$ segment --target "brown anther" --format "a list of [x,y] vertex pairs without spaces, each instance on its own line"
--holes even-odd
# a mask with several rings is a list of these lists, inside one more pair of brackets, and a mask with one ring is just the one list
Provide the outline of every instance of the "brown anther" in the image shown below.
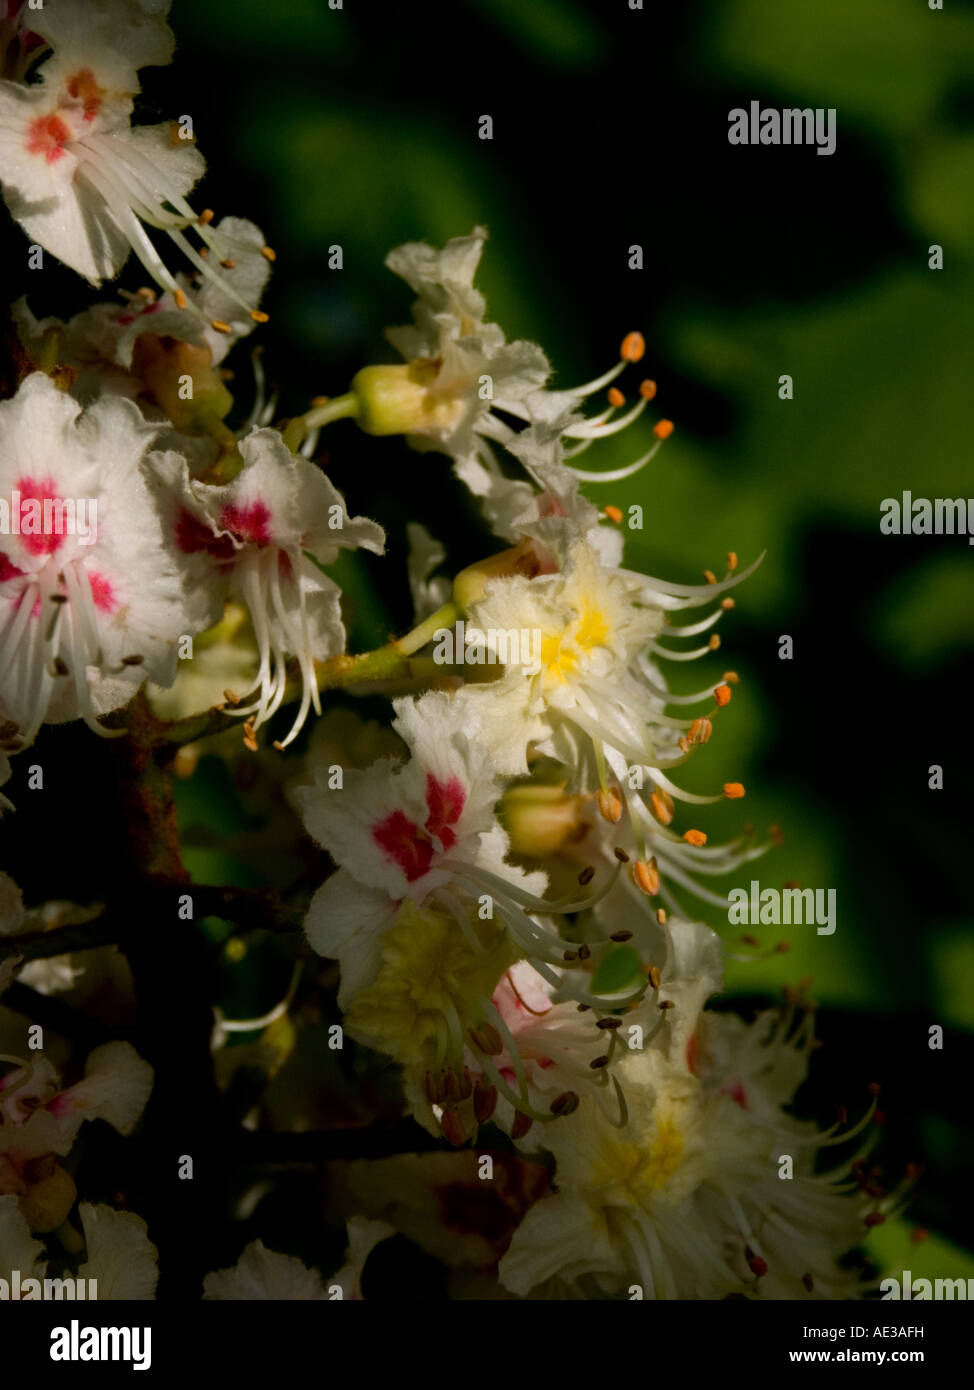
[[475,1118],[479,1124],[485,1123],[491,1116],[496,1108],[497,1100],[497,1092],[495,1087],[480,1076],[475,1084],[473,1094],[473,1110]]
[[612,387],[608,390],[607,395],[610,406],[617,409],[622,407],[625,403],[625,396],[617,387]]
[[607,790],[600,789],[596,795],[596,800],[600,813],[605,820],[613,824],[618,823],[622,816],[623,807],[621,798],[615,787]]
[[624,864],[629,862],[629,856],[626,851],[619,847],[615,847],[613,851],[615,857],[619,862]]
[[739,799],[744,797],[745,791],[743,784],[736,782],[728,782],[723,785],[723,795],[728,799]]
[[58,593],[53,593],[49,596],[51,602],[55,604],[60,605],[67,603],[68,599],[66,595]]
[[563,960],[569,963],[578,959],[578,952],[570,950],[563,953]]
[[198,219],[198,225],[207,225],[214,220],[214,211],[208,208],[203,210]]
[[487,1021],[482,1021],[476,1028],[472,1027],[468,1030],[471,1039],[479,1051],[489,1056],[498,1056],[504,1049],[503,1042],[496,1028]]
[[232,334],[232,329],[231,325],[223,321],[215,319],[211,321],[211,326],[215,331],[226,334]]
[[551,1103],[549,1107],[550,1111],[553,1115],[560,1116],[571,1114],[579,1107],[579,1097],[574,1091],[565,1091],[557,1096]]
[[654,965],[649,967],[647,974],[651,985],[654,990],[658,990],[661,982],[661,973],[658,967]]
[[578,883],[582,886],[588,885],[594,877],[595,873],[594,866],[588,865],[579,872],[577,879]]
[[712,722],[707,717],[698,717],[693,722],[688,732],[688,743],[693,744],[697,743],[705,744],[710,740],[713,730]]
[[661,419],[653,428],[653,432],[661,441],[666,439],[671,436],[675,428],[674,423],[668,419]]
[[510,1133],[513,1140],[517,1140],[524,1137],[530,1130],[534,1122],[532,1117],[518,1110],[511,1127]]
[[266,245],[261,248],[261,254],[269,261],[273,262],[276,258],[276,252],[269,246]]
[[874,1082],[868,1084],[866,1089],[872,1096],[878,1096],[881,1092],[881,1088],[880,1084]]
[[250,316],[255,323],[264,324],[269,321],[269,315],[262,311],[255,309],[250,311]]
[[732,572],[736,570],[739,562],[737,553],[730,550],[727,554],[727,567],[728,571]]
[[439,1120],[443,1134],[454,1147],[460,1147],[466,1143],[466,1133],[462,1120],[455,1109],[444,1109]]
[[751,1252],[747,1257],[747,1263],[751,1272],[757,1278],[763,1278],[767,1273],[767,1262],[761,1257]]
[[878,1109],[874,1113],[872,1119],[872,1123],[877,1126],[881,1127],[886,1125],[888,1121],[888,1117],[885,1111]]
[[864,1223],[868,1228],[872,1228],[884,1224],[885,1220],[885,1216],[879,1211],[872,1211],[864,1219]]
[[576,1007],[579,1013],[583,1013],[589,1011],[591,1006],[583,1003],[579,1003]]
[[730,701],[732,697],[732,693],[728,684],[721,684],[715,688],[714,693],[715,700],[718,706],[722,708],[726,706]]
[[659,925],[665,925],[667,920],[667,915],[664,909],[661,907],[657,909],[656,915],[656,919]]
[[755,948],[760,947],[760,940],[755,936],[747,933],[739,938],[742,943]]
[[591,950],[589,946],[583,943],[578,947],[578,958],[583,961],[588,960],[591,956]]
[[772,841],[776,845],[780,845],[783,841],[784,836],[779,825],[771,824],[768,832]]
[[675,1002],[671,1000],[664,1000],[659,1002],[658,1007],[660,1011],[666,1011],[675,1008]]
[[813,1276],[809,1273],[806,1272],[801,1278],[801,1282],[806,1291],[810,1293],[814,1290],[814,1283]]
[[423,1086],[424,1092],[431,1104],[439,1104],[443,1098],[438,1076],[434,1076],[433,1072],[428,1070],[425,1074]]
[[607,1054],[603,1054],[592,1060],[589,1064],[590,1068],[594,1070],[600,1070],[609,1064],[609,1057]]
[[703,847],[707,842],[707,834],[697,829],[689,829],[684,832],[683,837],[684,841],[693,847]]
[[248,750],[256,752],[258,748],[255,732],[255,720],[252,718],[247,720],[243,727],[243,741]]
[[633,935],[632,931],[625,930],[621,930],[611,934],[610,940],[619,943],[627,941],[631,939]]
[[907,1180],[914,1181],[922,1175],[923,1169],[923,1165],[914,1161],[910,1161],[905,1165],[904,1174]]
[[226,688],[223,693],[225,701],[230,704],[235,706],[240,704],[242,701],[242,697],[237,696],[234,692]]
[[672,822],[675,810],[673,800],[669,793],[664,789],[656,788],[650,796],[650,806],[655,817],[664,825],[668,825]]
[[716,576],[712,570],[707,569],[703,572],[706,582],[712,585],[717,583]]
[[441,1071],[440,1081],[444,1103],[454,1103],[460,1099],[458,1079],[454,1067],[448,1066]]
[[320,407],[328,403],[331,398],[326,395],[320,395],[313,398],[311,402],[312,407]]
[[642,334],[638,332],[629,332],[621,343],[620,354],[621,360],[631,363],[639,362],[645,353],[645,341]]
[[915,1228],[911,1233],[910,1239],[913,1244],[923,1244],[929,1237],[929,1230],[925,1228]]
[[604,508],[604,514],[609,520],[616,524],[621,524],[623,517],[623,513],[621,509],[613,505],[606,505]]
[[177,288],[174,292],[173,296],[176,304],[179,309],[185,309],[187,305],[187,297],[185,293],[181,288]]
[[70,674],[70,670],[66,662],[60,656],[56,656],[52,662],[53,674],[60,677],[66,676]]
[[132,654],[122,658],[122,666],[133,667],[143,664],[144,658],[141,654]]
[[737,685],[740,681],[740,675],[735,671],[731,670],[723,673],[722,680],[729,685]]
[[459,1079],[459,1098],[462,1102],[471,1096],[473,1089],[473,1079],[469,1068],[464,1066]]
[[779,954],[785,954],[789,952],[791,948],[791,944],[786,941],[778,942],[775,947],[775,952]]
[[285,750],[285,745],[282,741],[278,740],[273,740],[272,746],[275,751],[282,752]]
[[614,1030],[618,1028],[622,1025],[622,1019],[615,1016],[610,1016],[597,1020],[596,1027],[602,1030]]
[[236,268],[237,263],[235,260],[227,258],[220,261],[221,267],[229,270]]
[[656,382],[650,379],[645,379],[640,383],[639,390],[641,397],[648,401],[654,399],[657,393],[657,386]]
[[728,611],[732,609],[736,606],[736,602],[732,597],[728,596],[721,600],[720,606],[724,611]]
[[840,1125],[845,1125],[847,1122],[848,1114],[847,1107],[841,1105],[838,1109],[836,1119],[836,1123]]
[[642,860],[638,860],[633,863],[632,873],[635,884],[647,895],[652,897],[659,893],[660,886],[660,878],[655,857],[648,863]]

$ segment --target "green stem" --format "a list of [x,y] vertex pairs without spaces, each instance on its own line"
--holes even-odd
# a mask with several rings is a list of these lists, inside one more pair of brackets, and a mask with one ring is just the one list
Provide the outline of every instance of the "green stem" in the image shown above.
[[351,392],[326,402],[291,420],[283,431],[283,437],[289,448],[296,452],[304,440],[313,430],[339,419],[357,416],[359,407],[356,396]]
[[391,645],[401,653],[408,656],[418,651],[435,637],[437,632],[446,628],[452,628],[461,617],[461,609],[454,601],[450,600],[413,629]]

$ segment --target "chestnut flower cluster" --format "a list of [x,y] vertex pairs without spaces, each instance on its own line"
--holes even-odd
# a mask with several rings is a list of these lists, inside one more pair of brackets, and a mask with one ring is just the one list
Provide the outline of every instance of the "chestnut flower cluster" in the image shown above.
[[[200,663],[221,633],[223,671],[248,673],[220,702],[256,753],[261,729],[285,709],[291,721],[274,748],[292,745],[321,704],[322,664],[346,658],[340,587],[327,572],[344,548],[383,553],[383,530],[354,513],[314,459],[318,431],[351,418],[365,433],[404,436],[417,450],[446,455],[494,537],[493,552],[449,581],[438,575],[446,549],[419,524],[410,525],[415,628],[387,652],[411,670],[413,692],[393,700],[391,752],[342,767],[313,738],[291,797],[312,837],[338,867],[315,893],[304,921],[308,942],[320,956],[337,960],[345,1031],[398,1064],[407,1109],[431,1133],[460,1148],[487,1122],[555,1181],[528,1205],[494,1273],[509,1296],[844,1298],[862,1291],[840,1259],[903,1202],[861,1179],[868,1144],[834,1170],[821,1169],[821,1150],[848,1143],[870,1125],[875,1099],[855,1123],[820,1131],[790,1110],[813,1047],[812,1013],[800,996],[751,1022],[704,1008],[722,990],[725,948],[693,904],[726,906],[708,885],[764,848],[749,835],[712,845],[700,818],[703,806],[745,795],[733,781],[706,797],[680,788],[679,768],[709,740],[737,682],[732,671],[673,696],[667,663],[706,658],[719,647],[718,624],[759,559],[695,585],[646,575],[626,566],[619,509],[588,500],[582,484],[615,482],[642,470],[673,430],[659,418],[653,447],[627,468],[583,469],[578,456],[632,424],[657,395],[652,380],[636,381],[633,405],[614,383],[635,371],[646,347],[628,333],[615,365],[574,390],[551,386],[551,367],[541,347],[507,340],[473,283],[487,233],[481,227],[436,249],[408,243],[386,263],[416,294],[411,325],[388,332],[403,362],[362,368],[345,392],[279,427],[258,373],[257,398],[248,420],[231,428],[233,403],[219,364],[237,341],[268,317],[259,307],[274,258],[259,229],[239,217],[217,221],[186,201],[205,165],[179,124],[132,125],[141,67],[169,62],[174,42],[160,0],[47,0],[42,10],[8,4],[0,22],[0,181],[8,210],[41,253],[51,254],[99,288],[135,255],[153,283],[63,322],[15,304],[19,384],[0,402],[0,497],[17,523],[0,528],[0,781],[47,724],[81,719],[100,738],[126,738],[125,708],[140,689],[178,692],[183,705],[206,709],[206,681],[193,685],[194,638]],[[40,1235],[64,1223],[77,1195],[61,1163],[85,1117],[99,1115],[126,1134],[136,1124],[152,1086],[151,1070],[126,1043],[92,1053],[84,1080],[64,1089],[52,1063],[5,1056],[0,1078],[0,1270],[42,1268]],[[253,1243],[238,1266],[209,1275],[205,1298],[329,1298],[329,1284],[293,1258]],[[102,1296],[151,1297],[155,1254],[132,1215],[81,1205],[89,1267],[113,1241],[115,1267],[128,1260],[132,1278]],[[394,1228],[356,1215],[350,1225],[350,1264],[331,1282],[360,1297],[360,1275],[368,1250]],[[4,877],[0,936],[25,930],[18,890]],[[91,521],[86,531],[62,523],[83,498]],[[254,662],[229,665],[237,632]],[[164,236],[184,268],[171,270],[156,244]],[[0,959],[0,991],[17,975]]]

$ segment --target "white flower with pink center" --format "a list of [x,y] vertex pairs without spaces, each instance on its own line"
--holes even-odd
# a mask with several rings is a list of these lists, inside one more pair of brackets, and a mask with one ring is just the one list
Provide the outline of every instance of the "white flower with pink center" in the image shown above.
[[97,717],[126,703],[144,678],[169,686],[175,677],[177,640],[206,622],[207,595],[186,590],[177,549],[165,545],[159,512],[141,470],[156,433],[130,401],[108,396],[85,410],[39,372],[25,379],[14,398],[0,404],[0,716],[18,726],[22,744],[30,744],[42,723],[82,718],[97,732],[106,734]]
[[[0,82],[0,175],[8,208],[30,238],[94,284],[117,275],[133,250],[154,280],[183,306],[187,298],[145,231],[143,223],[167,233],[199,272],[211,280],[222,281],[219,272],[184,235],[191,225],[219,262],[233,257],[221,238],[188,204],[185,196],[204,173],[205,165],[190,134],[169,123],[134,128],[130,122],[140,67],[170,62],[174,40],[161,12],[148,13],[146,6],[128,0],[53,0],[30,16],[30,23],[54,50],[40,65],[37,83]],[[230,285],[230,296],[260,322],[264,318]]]
[[345,641],[338,586],[320,568],[335,562],[341,549],[363,548],[381,555],[385,540],[382,528],[366,517],[349,517],[343,498],[323,472],[304,458],[293,455],[275,430],[256,429],[239,444],[244,466],[232,481],[218,487],[190,479],[186,462],[171,455],[156,474],[166,494],[167,523],[174,543],[204,583],[213,583],[249,609],[260,656],[255,698],[236,707],[233,712],[253,720],[254,731],[274,715],[283,700],[287,684],[287,657],[296,658],[302,682],[302,697],[292,727],[279,746],[286,747],[299,733],[311,708],[321,713],[314,663],[344,651]]

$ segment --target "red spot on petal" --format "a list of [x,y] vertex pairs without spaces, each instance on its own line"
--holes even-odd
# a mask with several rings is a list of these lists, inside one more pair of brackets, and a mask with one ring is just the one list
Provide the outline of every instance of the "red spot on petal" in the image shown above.
[[232,538],[228,536],[217,536],[209,523],[201,520],[187,509],[182,508],[176,520],[175,537],[177,545],[182,552],[188,554],[206,551],[219,561],[233,559],[236,552]]
[[29,153],[43,157],[49,164],[53,164],[63,156],[66,146],[71,140],[71,133],[65,122],[55,114],[36,118],[28,127],[26,148]]
[[262,501],[258,500],[245,506],[227,503],[220,512],[219,525],[241,541],[264,546],[270,541],[270,511]]
[[[19,523],[22,545],[27,552],[33,555],[52,554],[60,548],[66,533],[67,506],[58,494],[56,482],[50,478],[41,480],[25,477],[18,482],[16,489],[20,494],[20,514]],[[74,505],[72,501],[69,509],[73,515]]]
[[450,827],[456,824],[462,813],[466,799],[466,789],[456,776],[441,782],[431,774],[426,775],[426,800],[429,813],[425,826],[428,833],[437,837],[447,850],[456,843],[456,834]]
[[433,847],[429,841],[420,837],[419,827],[400,810],[396,810],[372,828],[374,841],[402,870],[408,882],[413,882],[428,872],[433,858]]
[[25,572],[12,563],[6,554],[0,552],[0,583],[8,581],[22,576]]
[[92,121],[101,107],[105,91],[97,82],[91,69],[86,68],[80,70],[66,81],[67,94],[74,100],[82,102],[85,121]]
[[112,583],[103,575],[97,572],[89,572],[88,577],[95,607],[101,611],[110,614],[119,607]]
[[555,1061],[548,1057],[542,1056],[537,1058],[537,1064],[541,1069],[546,1070],[556,1065]]
[[742,1084],[739,1082],[733,1085],[728,1084],[720,1088],[722,1094],[728,1094],[742,1109],[749,1110],[747,1094]]

